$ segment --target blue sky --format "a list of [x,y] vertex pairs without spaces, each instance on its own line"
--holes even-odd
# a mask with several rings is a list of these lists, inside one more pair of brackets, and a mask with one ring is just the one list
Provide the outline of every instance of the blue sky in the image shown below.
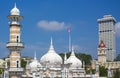
[[24,42],[25,46],[24,50],[22,52],[22,56],[33,56],[35,50],[36,52],[37,50],[37,55],[38,59],[49,50],[50,39],[51,35],[53,38],[53,42],[55,50],[59,53],[63,53],[68,51],[68,36],[67,27],[71,26],[71,30],[72,44],[75,48],[75,51],[83,53],[87,53],[92,55],[94,57],[92,58],[97,58],[98,37],[98,26],[97,19],[102,18],[104,15],[109,14],[116,18],[117,22],[116,29],[116,41],[117,53],[120,53],[120,21],[120,4],[119,6],[120,0],[71,0],[0,0],[0,58],[8,56],[9,52],[6,48],[6,44],[9,40],[9,26],[7,17],[10,13],[10,11],[14,6],[15,2],[20,11],[22,16],[24,16],[24,18],[21,22],[22,26],[22,41]]

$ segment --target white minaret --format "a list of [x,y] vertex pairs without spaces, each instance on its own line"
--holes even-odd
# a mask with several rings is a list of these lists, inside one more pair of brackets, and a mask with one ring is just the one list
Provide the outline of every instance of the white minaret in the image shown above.
[[10,56],[10,60],[9,73],[10,78],[16,78],[21,77],[22,71],[23,73],[23,68],[21,68],[21,59],[20,61],[21,57],[21,51],[24,47],[23,42],[22,44],[20,37],[21,39],[21,29],[20,20],[24,17],[20,15],[20,11],[19,10],[16,6],[16,4],[15,4],[13,9],[11,11],[9,16],[8,17],[9,21],[10,19],[10,40],[6,45],[7,49],[8,48],[10,52],[9,58]]

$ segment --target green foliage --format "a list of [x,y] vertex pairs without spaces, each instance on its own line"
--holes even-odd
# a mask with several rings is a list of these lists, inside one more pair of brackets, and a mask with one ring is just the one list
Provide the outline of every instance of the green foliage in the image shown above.
[[86,66],[89,65],[91,65],[91,61],[92,59],[91,55],[82,53],[76,53],[76,56],[83,61],[84,61]]
[[107,68],[106,68],[103,66],[99,66],[99,68],[100,76],[104,76],[102,77],[107,76]]
[[95,71],[97,70],[93,69],[91,70],[93,75],[94,73],[95,75]]
[[113,78],[120,78],[120,70],[119,69],[115,69],[117,70],[114,72],[114,74]]
[[95,71],[97,70],[93,69],[89,69],[91,70],[86,70],[86,74],[95,74]]
[[62,58],[63,60],[64,58],[64,53],[59,53],[59,54]]
[[86,70],[86,74],[91,74],[91,70]]
[[3,69],[0,68],[0,74],[4,73],[3,72]]
[[25,59],[21,59],[21,67],[25,68],[26,67],[27,61]]
[[120,55],[119,53],[115,60],[116,61],[120,61]]

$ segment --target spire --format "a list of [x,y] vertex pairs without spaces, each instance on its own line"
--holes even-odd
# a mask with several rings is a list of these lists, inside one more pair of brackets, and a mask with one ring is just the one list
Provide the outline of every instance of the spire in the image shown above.
[[83,60],[83,68],[85,68],[85,62]]
[[53,45],[52,38],[51,36],[51,43],[49,44]]
[[51,36],[50,47],[48,52],[56,52],[54,50],[52,38]]
[[34,60],[38,59],[36,57],[36,52],[35,50],[34,59]]
[[14,8],[18,8],[16,6],[16,2],[14,5]]
[[14,6],[10,13],[10,15],[20,15],[20,12],[16,5],[16,3],[14,3]]
[[74,47],[72,47],[72,49],[71,56],[75,56],[74,49]]
[[65,52],[64,60],[64,64],[66,64],[67,57]]

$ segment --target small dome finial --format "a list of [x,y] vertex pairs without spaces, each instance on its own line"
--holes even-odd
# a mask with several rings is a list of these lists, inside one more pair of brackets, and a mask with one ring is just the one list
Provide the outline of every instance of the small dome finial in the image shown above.
[[14,3],[14,7],[11,11],[11,15],[20,15],[20,12],[18,8],[16,7],[16,3]]
[[35,50],[34,56],[34,60],[38,59],[36,57],[36,52]]
[[72,47],[72,51],[71,56],[75,56],[74,49],[73,45]]
[[51,45],[53,45],[52,39],[52,35],[51,38]]
[[16,7],[16,2],[14,5],[15,9]]
[[50,42],[50,47],[48,52],[54,52],[54,49],[53,45],[52,36]]

